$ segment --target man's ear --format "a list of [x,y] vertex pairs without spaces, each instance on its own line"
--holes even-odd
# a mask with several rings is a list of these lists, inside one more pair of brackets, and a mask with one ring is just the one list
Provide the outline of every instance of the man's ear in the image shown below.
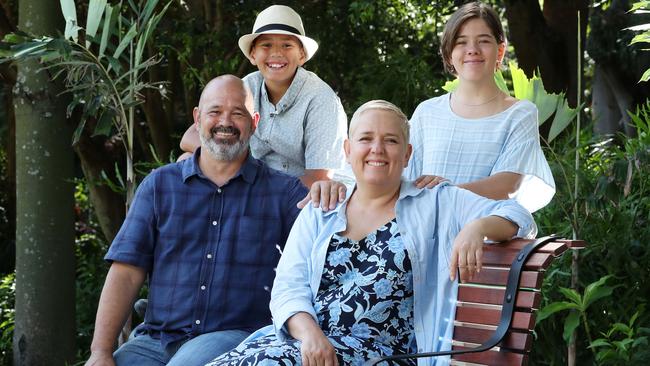
[[260,115],[258,112],[254,112],[252,116],[252,131],[254,131],[257,127],[260,120]]
[[200,112],[198,107],[194,107],[193,112],[193,118],[194,122],[193,124],[196,130],[199,131],[200,125]]

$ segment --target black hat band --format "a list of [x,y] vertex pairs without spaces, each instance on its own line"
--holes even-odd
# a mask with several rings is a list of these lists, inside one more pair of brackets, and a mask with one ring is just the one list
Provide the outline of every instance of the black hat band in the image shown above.
[[266,25],[261,27],[255,30],[253,33],[260,33],[265,32],[271,30],[279,30],[286,31],[302,36],[298,29],[295,28],[284,24],[268,24]]

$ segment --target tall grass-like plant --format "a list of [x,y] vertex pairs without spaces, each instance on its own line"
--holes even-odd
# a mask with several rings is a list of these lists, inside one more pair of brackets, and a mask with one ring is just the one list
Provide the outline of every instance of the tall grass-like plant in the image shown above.
[[[630,30],[635,31],[640,31],[640,33],[633,38],[630,44],[641,43],[650,43],[650,23],[645,24],[629,28]],[[650,1],[648,0],[634,2],[629,12],[634,13],[646,13],[650,12]],[[644,73],[639,81],[644,82],[650,80],[650,69],[647,69]]]
[[132,0],[125,4],[121,2],[115,5],[108,4],[106,0],[90,0],[85,25],[82,29],[76,13],[75,0],[60,0],[61,8],[66,23],[65,34],[61,37],[36,37],[20,32],[7,35],[2,45],[1,62],[31,58],[38,58],[44,67],[52,71],[53,77],[65,80],[65,92],[72,94],[72,100],[68,106],[68,116],[78,107],[82,113],[81,120],[72,137],[73,144],[78,141],[90,117],[98,121],[94,130],[94,135],[110,135],[114,131],[124,145],[126,156],[126,204],[128,208],[135,192],[135,177],[133,165],[133,151],[135,107],[144,101],[142,93],[145,88],[159,88],[159,84],[144,81],[142,76],[149,67],[157,63],[156,57],[145,58],[145,46],[152,39],[155,29],[171,3],[156,11],[159,0],[146,0],[137,4]]

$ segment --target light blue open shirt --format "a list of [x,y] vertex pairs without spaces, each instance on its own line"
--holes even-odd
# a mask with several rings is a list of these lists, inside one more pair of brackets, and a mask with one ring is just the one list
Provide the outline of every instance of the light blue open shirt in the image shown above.
[[[443,183],[432,189],[417,189],[410,181],[402,181],[399,198],[396,204],[396,219],[412,266],[414,289],[414,324],[418,352],[450,350],[457,293],[457,283],[449,280],[449,262],[454,238],[465,224],[479,218],[492,215],[504,218],[519,226],[517,237],[535,237],[536,226],[529,212],[513,200],[496,201],[485,198],[463,189]],[[353,189],[348,189],[348,198],[334,210],[325,213],[309,204],[303,209],[293,226],[278,266],[272,292],[270,308],[272,312],[275,332],[280,341],[289,337],[284,323],[297,312],[308,312],[316,321],[316,314],[313,306],[320,283],[329,243],[332,235],[346,229],[346,205]],[[449,364],[448,356],[435,359],[418,359],[418,365]],[[268,333],[269,329],[256,334]]]

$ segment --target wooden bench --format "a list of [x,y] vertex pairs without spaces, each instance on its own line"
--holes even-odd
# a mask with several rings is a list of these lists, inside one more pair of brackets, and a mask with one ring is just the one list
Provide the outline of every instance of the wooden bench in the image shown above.
[[470,282],[459,285],[457,306],[451,352],[440,352],[433,354],[400,355],[367,361],[366,365],[373,365],[383,360],[390,360],[398,364],[406,364],[400,360],[424,357],[433,357],[452,354],[452,365],[526,365],[533,341],[532,331],[535,325],[535,313],[539,308],[542,298],[540,292],[545,272],[554,259],[569,249],[582,249],[586,244],[582,241],[548,237],[535,240],[520,239],[486,246],[484,250],[483,269]]

